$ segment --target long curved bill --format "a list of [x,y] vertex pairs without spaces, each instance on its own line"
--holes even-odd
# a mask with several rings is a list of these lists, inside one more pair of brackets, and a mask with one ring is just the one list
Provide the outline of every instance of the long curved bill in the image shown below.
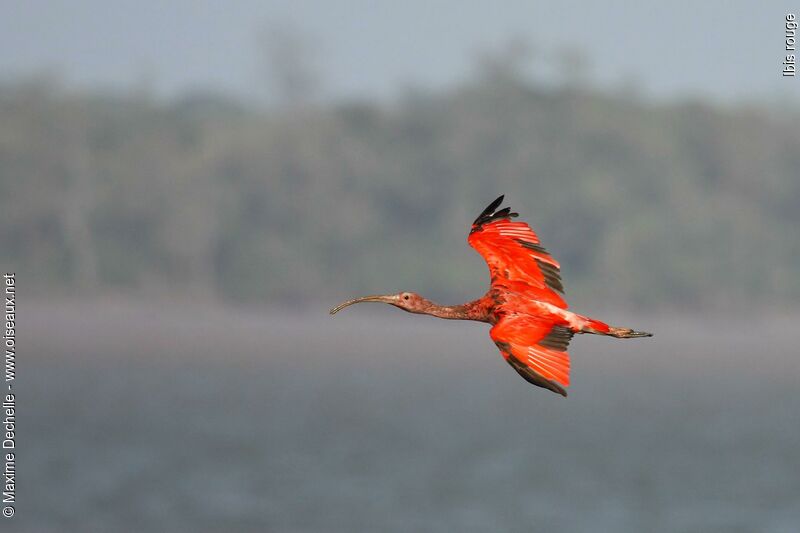
[[330,311],[331,316],[344,308],[357,303],[366,302],[377,302],[390,303],[390,296],[384,295],[372,295],[353,299],[346,301],[334,307]]

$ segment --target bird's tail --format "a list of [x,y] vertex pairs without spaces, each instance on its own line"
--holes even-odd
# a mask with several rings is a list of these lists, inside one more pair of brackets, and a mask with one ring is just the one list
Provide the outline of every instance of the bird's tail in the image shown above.
[[628,338],[653,337],[652,333],[634,330],[629,328],[613,327],[598,320],[585,317],[588,322],[578,333],[588,333],[600,335],[610,336],[618,338]]

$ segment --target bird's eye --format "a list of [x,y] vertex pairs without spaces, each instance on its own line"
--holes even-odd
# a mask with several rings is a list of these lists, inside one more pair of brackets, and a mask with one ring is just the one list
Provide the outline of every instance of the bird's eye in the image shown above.
[[409,294],[404,294],[403,297],[404,300],[409,300],[410,298]]

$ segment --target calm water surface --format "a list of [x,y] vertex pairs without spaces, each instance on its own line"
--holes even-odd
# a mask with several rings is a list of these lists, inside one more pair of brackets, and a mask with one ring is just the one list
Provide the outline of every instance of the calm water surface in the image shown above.
[[573,382],[567,399],[525,383],[501,358],[489,338],[487,325],[438,321],[375,307],[354,309],[332,318],[324,313],[282,317],[278,313],[144,307],[129,305],[67,307],[39,304],[19,309],[18,409],[18,504],[13,529],[20,531],[388,531],[795,532],[800,531],[800,361],[797,329],[789,319],[759,323],[638,317],[614,322],[656,332],[654,339],[623,341],[582,335],[572,342]]

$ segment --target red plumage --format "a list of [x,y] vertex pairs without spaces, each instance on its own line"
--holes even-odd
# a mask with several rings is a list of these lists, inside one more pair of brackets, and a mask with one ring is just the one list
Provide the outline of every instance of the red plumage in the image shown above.
[[490,273],[491,285],[489,291],[480,299],[458,306],[440,306],[413,293],[405,292],[394,295],[369,296],[348,301],[330,310],[334,313],[351,304],[366,301],[377,301],[391,304],[413,313],[428,314],[442,318],[475,320],[493,324],[490,335],[507,362],[530,383],[566,396],[566,388],[570,383],[570,359],[566,348],[574,334],[589,333],[624,338],[646,337],[651,334],[630,329],[612,327],[600,321],[571,312],[564,299],[559,264],[544,248],[535,232],[525,223],[512,220],[519,215],[508,208],[498,209],[504,199],[501,195],[481,213],[473,223],[468,239],[469,244],[486,260]]

